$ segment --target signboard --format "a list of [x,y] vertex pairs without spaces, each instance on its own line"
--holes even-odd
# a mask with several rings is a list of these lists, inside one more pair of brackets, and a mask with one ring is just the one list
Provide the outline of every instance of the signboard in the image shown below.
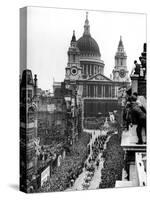
[[41,174],[41,187],[44,183],[44,182],[48,181],[48,180],[50,176],[50,166],[48,166]]

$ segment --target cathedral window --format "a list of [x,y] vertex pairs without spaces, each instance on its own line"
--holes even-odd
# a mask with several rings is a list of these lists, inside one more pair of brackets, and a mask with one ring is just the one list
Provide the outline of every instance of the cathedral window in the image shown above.
[[119,60],[117,60],[117,66],[119,64]]
[[123,60],[121,58],[121,67],[123,64]]
[[73,62],[75,62],[75,55],[73,55]]

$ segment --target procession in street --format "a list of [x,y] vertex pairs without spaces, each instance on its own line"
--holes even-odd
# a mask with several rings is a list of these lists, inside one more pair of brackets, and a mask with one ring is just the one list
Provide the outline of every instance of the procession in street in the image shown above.
[[[21,190],[28,193],[39,192],[52,192],[65,191],[88,190],[106,188],[111,188],[129,185],[135,186],[142,184],[146,184],[145,178],[139,181],[140,172],[137,168],[138,157],[144,161],[140,161],[145,167],[146,147],[146,81],[147,73],[146,68],[147,46],[144,39],[145,35],[138,34],[140,44],[129,31],[125,32],[123,27],[118,24],[118,19],[124,20],[124,15],[119,14],[110,16],[105,13],[90,11],[90,16],[88,11],[76,11],[71,15],[70,11],[64,9],[51,13],[50,7],[48,12],[40,12],[46,8],[21,8],[22,24],[21,34],[22,46],[25,38],[30,38],[29,42],[29,46],[33,46],[29,62],[23,62],[27,59],[22,59],[20,74],[20,176],[20,186]],[[139,34],[139,23],[137,28],[134,21],[126,20],[127,31],[130,22],[131,33],[135,32],[136,28]],[[104,27],[102,22],[107,18],[111,21],[114,16],[113,30],[108,31],[109,25]],[[29,23],[27,35],[24,37],[26,26],[25,22],[31,20],[35,23]],[[21,58],[27,57],[21,47]],[[79,21],[81,18],[82,24],[82,35],[81,33]],[[41,26],[33,26],[42,19]],[[64,29],[60,25],[60,18],[64,23]],[[139,47],[144,48],[139,56]],[[108,37],[108,32],[112,32],[112,38]],[[26,63],[31,67],[27,68]],[[104,45],[99,47],[99,43]],[[137,176],[133,176],[136,172]]]
[[[98,189],[101,181],[101,171],[103,167],[104,160],[103,155],[103,151],[106,147],[106,144],[109,140],[110,136],[107,135],[108,130],[110,130],[110,128],[107,121],[107,116],[102,130],[92,130],[84,129],[83,131],[90,135],[90,141],[87,147],[88,149],[89,154],[84,164],[84,168],[83,168],[82,172],[76,180],[72,180],[72,186],[65,191],[78,190],[82,190],[89,189],[87,190],[94,189]],[[113,114],[110,117],[111,122],[115,123]],[[113,134],[117,134],[117,132],[113,132]]]

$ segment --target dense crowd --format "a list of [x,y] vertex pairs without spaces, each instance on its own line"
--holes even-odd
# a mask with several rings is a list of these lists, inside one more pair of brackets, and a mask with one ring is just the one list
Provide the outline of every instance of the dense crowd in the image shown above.
[[[82,183],[83,189],[88,189],[90,185],[92,178],[94,175],[96,168],[98,169],[99,165],[102,160],[101,161],[99,154],[103,151],[105,142],[106,142],[107,136],[108,135],[100,135],[96,137],[93,143],[88,145],[88,152],[89,156],[84,165],[86,173],[85,176],[83,184]],[[94,134],[95,136],[95,131]],[[92,140],[92,135],[91,138]]]
[[[103,166],[101,173],[101,180],[99,188],[111,188],[115,186],[116,180],[121,180],[122,176],[122,171],[124,164],[124,159],[123,155],[124,155],[122,148],[120,146],[120,134],[114,134],[116,131],[116,124],[114,124],[114,127],[109,127],[106,135],[100,135],[96,136],[92,144],[88,142],[92,139],[92,134],[88,134],[84,133],[84,138],[78,141],[78,142],[72,151],[70,155],[66,157],[61,164],[56,170],[51,177],[49,182],[48,180],[39,190],[39,192],[59,191],[63,191],[73,186],[76,180],[83,171],[84,168],[86,171],[86,175],[84,178],[84,182],[82,183],[83,189],[88,189],[89,186],[96,169],[98,169],[100,162],[104,161]],[[102,161],[101,159],[100,152],[102,156]]]
[[122,178],[122,170],[124,166],[124,153],[122,148],[120,145],[120,138],[118,134],[113,134],[115,135],[112,135],[107,143],[106,148],[103,152],[103,156],[105,161],[104,160],[103,168],[101,172],[102,173],[101,178],[101,182],[99,186],[99,188],[111,188],[115,187],[115,184],[116,180],[121,180]]
[[84,120],[84,125],[85,129],[95,130],[99,130],[102,125],[103,125],[105,121],[105,117],[92,117],[90,118],[91,117],[87,118]]
[[88,159],[94,161],[95,163],[97,156],[98,158],[99,153],[101,153],[103,151],[105,142],[107,138],[107,135],[102,135],[97,137],[92,145],[92,154],[90,158]]
[[70,155],[66,156],[66,157],[62,162],[60,166],[55,169],[57,170],[55,170],[50,178],[50,181],[46,182],[38,191],[39,192],[48,192],[53,191],[51,192],[59,191],[63,191],[69,187],[71,187],[72,186],[74,182],[82,172],[84,165],[84,163],[88,156],[87,146],[90,140],[90,136],[88,134],[84,133],[83,132],[82,136],[79,141],[75,145],[71,151]]

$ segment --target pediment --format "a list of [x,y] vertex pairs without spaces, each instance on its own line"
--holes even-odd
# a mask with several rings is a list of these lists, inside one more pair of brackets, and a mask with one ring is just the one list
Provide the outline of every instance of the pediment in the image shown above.
[[100,74],[97,74],[89,78],[88,80],[93,81],[101,81],[99,80],[104,81],[112,81],[112,80],[105,76],[99,73]]

